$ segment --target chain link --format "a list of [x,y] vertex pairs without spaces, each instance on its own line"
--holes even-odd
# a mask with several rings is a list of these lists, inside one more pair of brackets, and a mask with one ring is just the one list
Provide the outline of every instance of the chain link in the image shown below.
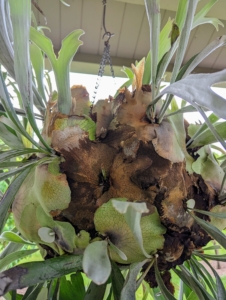
[[113,67],[110,54],[110,46],[109,42],[111,37],[115,35],[113,34],[108,31],[107,30],[105,24],[106,6],[107,1],[105,0],[102,1],[104,7],[103,12],[103,27],[105,32],[102,38],[103,39],[104,39],[106,35],[108,38],[104,43],[104,48],[100,64],[97,78],[93,97],[92,104],[94,104],[98,88],[100,84],[101,79],[104,73],[104,70],[107,63],[109,63],[112,77],[115,78]]

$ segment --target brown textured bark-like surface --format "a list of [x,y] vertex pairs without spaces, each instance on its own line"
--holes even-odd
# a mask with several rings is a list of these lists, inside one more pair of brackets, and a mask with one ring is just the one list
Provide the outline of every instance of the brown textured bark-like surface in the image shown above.
[[[52,147],[65,159],[61,164],[61,171],[66,174],[71,191],[71,202],[68,208],[64,210],[57,216],[57,220],[67,220],[73,225],[77,232],[82,229],[89,231],[92,237],[97,236],[93,220],[95,211],[103,204],[114,198],[126,198],[130,201],[139,201],[146,202],[147,206],[154,205],[157,209],[162,223],[166,228],[164,248],[158,251],[159,256],[158,263],[160,271],[168,270],[189,258],[193,250],[201,247],[207,244],[210,238],[194,221],[192,217],[186,211],[186,200],[195,199],[195,208],[208,210],[217,204],[217,196],[215,191],[202,179],[200,175],[187,173],[184,154],[179,146],[172,127],[169,121],[165,120],[159,125],[151,123],[146,116],[146,109],[151,100],[151,88],[143,87],[132,93],[125,89],[121,92],[117,98],[110,101],[103,101],[94,107],[92,117],[97,125],[96,137],[100,137],[95,141],[91,141],[86,132],[76,125],[59,130],[57,123],[58,117],[62,118],[66,116],[59,115],[51,119],[48,135],[52,142]],[[148,282],[154,282],[151,269],[148,276]],[[82,116],[70,116],[73,120]]]

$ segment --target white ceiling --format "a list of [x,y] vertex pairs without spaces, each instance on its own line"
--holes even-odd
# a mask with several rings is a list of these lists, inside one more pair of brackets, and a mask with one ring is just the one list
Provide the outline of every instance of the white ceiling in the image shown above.
[[[97,74],[99,67],[98,68],[104,46],[104,42],[102,38],[104,31],[102,27],[102,17],[103,7],[102,0],[65,0],[71,7],[64,6],[59,0],[35,0],[47,18],[47,25],[45,24],[43,16],[36,10],[35,13],[39,24],[48,26],[52,31],[45,31],[46,35],[52,39],[56,51],[60,50],[61,40],[74,29],[82,29],[86,32],[81,38],[84,44],[80,48],[74,59],[72,70],[78,72],[84,73]],[[123,65],[130,66],[135,60],[139,60],[143,57],[147,55],[150,46],[149,37],[149,29],[144,6],[143,0],[107,0],[106,25],[107,30],[115,34],[110,41],[112,60],[116,76],[124,76],[120,70]],[[184,63],[191,57],[198,52],[203,49],[206,45],[219,36],[226,34],[226,1],[224,0],[219,0],[215,6],[208,15],[220,18],[225,27],[219,27],[218,33],[213,26],[209,24],[200,26],[196,28],[192,31],[184,61]],[[211,72],[226,68],[226,48],[220,48],[214,52],[202,62],[196,71],[207,72]],[[169,17],[174,18],[178,0],[161,0],[161,22],[162,26],[166,23]],[[208,2],[208,0],[201,0],[198,5],[198,9]],[[110,75],[110,70],[106,66],[106,75]],[[171,64],[168,71],[172,69]]]

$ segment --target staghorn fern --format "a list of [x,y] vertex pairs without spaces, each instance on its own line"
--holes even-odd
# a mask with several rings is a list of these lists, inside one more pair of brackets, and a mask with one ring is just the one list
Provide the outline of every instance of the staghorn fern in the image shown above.
[[[0,180],[8,180],[9,186],[0,203],[0,228],[2,232],[12,206],[15,223],[20,233],[14,231],[2,233],[1,239],[10,242],[1,254],[0,293],[12,298],[16,296],[16,289],[29,286],[24,298],[37,298],[40,293],[47,293],[48,300],[57,295],[61,299],[111,299],[135,299],[136,291],[142,283],[146,294],[156,299],[157,287],[165,299],[175,299],[168,269],[173,269],[182,281],[181,297],[195,294],[201,299],[226,299],[226,293],[219,276],[214,272],[216,283],[205,271],[196,257],[211,258],[200,252],[200,248],[206,245],[211,238],[216,239],[225,249],[226,245],[224,234],[219,230],[225,227],[226,211],[222,204],[225,200],[225,157],[219,160],[214,157],[209,145],[218,140],[225,148],[224,122],[220,118],[225,119],[226,101],[210,90],[214,83],[226,80],[225,70],[213,74],[188,76],[198,63],[214,50],[225,45],[225,37],[219,38],[190,60],[185,66],[181,67],[191,28],[210,21],[215,27],[222,24],[215,19],[205,19],[205,15],[216,1],[211,1],[194,17],[197,1],[180,0],[175,21],[169,20],[160,34],[159,0],[145,0],[150,29],[152,46],[149,54],[130,70],[124,69],[129,78],[125,86],[133,85],[133,94],[125,88],[120,89],[117,96],[111,100],[99,100],[92,109],[85,87],[78,86],[69,87],[69,69],[72,58],[81,44],[79,38],[83,31],[79,30],[73,32],[64,39],[58,58],[54,54],[50,40],[30,26],[31,13],[30,0],[12,1],[1,0],[0,61],[18,85],[17,95],[21,100],[20,110],[13,107],[2,72],[0,77],[1,119],[1,138],[8,148],[0,153],[0,168],[7,171],[0,173]],[[43,79],[43,52],[49,57],[55,74],[58,90],[57,101],[52,93],[47,104]],[[23,264],[18,267],[9,268],[11,262],[39,249],[46,260]],[[185,125],[182,112],[198,110],[207,122],[197,127]],[[177,49],[176,59],[170,86],[159,93],[161,81],[170,60]],[[45,119],[41,135],[36,123],[33,104],[40,110],[39,117]],[[191,105],[179,107],[173,97],[175,93]],[[92,281],[87,291],[84,286],[82,269]],[[36,77],[36,82],[31,75],[30,55]],[[31,246],[32,250],[20,250],[25,243]],[[121,272],[125,268],[129,270],[125,280]],[[205,110],[213,111],[212,115],[206,117]],[[65,278],[66,274],[72,274],[69,280]],[[144,279],[149,283],[153,290],[145,284]],[[161,99],[164,94],[168,94],[166,100]],[[209,286],[210,291],[206,291],[205,284]],[[137,278],[142,268],[141,277]],[[112,286],[109,291],[108,282]],[[225,260],[224,254],[220,259]]]

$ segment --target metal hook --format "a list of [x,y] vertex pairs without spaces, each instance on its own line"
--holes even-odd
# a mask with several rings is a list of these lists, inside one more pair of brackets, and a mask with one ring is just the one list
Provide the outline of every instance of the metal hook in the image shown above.
[[108,44],[112,36],[113,38],[114,34],[115,33],[111,33],[107,31],[107,32],[104,33],[102,37],[103,40],[105,37],[106,36],[108,36],[108,38],[105,42],[105,45]]

